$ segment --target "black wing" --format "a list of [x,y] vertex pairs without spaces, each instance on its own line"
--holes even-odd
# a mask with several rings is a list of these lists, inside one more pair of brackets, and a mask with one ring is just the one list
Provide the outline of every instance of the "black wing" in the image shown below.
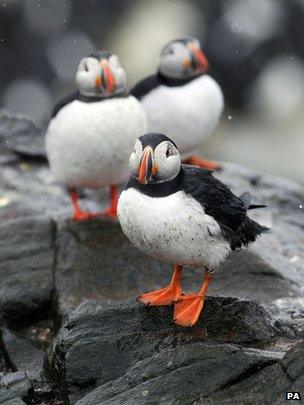
[[51,115],[51,119],[55,117],[59,111],[61,109],[66,105],[77,99],[78,99],[78,92],[75,92],[61,99],[55,106],[53,110]]
[[157,87],[161,84],[158,75],[153,75],[144,79],[138,83],[130,90],[130,94],[140,100],[142,98],[151,91]]
[[258,235],[267,230],[267,228],[261,226],[247,216],[247,210],[246,203],[240,198],[234,195],[226,185],[212,175],[211,171],[192,166],[183,165],[184,176],[183,187],[186,193],[190,195],[201,203],[207,215],[212,216],[219,224],[224,236],[230,243],[232,249],[246,245],[250,242],[255,240]]

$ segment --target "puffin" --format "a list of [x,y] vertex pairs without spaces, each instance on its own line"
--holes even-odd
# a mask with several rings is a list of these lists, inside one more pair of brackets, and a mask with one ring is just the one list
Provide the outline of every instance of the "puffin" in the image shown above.
[[148,131],[168,133],[179,148],[184,163],[195,165],[211,169],[220,169],[219,165],[211,161],[193,155],[193,151],[201,145],[205,139],[210,136],[218,123],[224,107],[224,99],[222,91],[218,83],[208,73],[209,63],[201,48],[200,42],[194,38],[184,38],[174,40],[165,45],[161,52],[157,73],[142,80],[131,89],[130,93],[140,100],[147,113],[148,125]]
[[[73,220],[80,221],[90,219],[101,215],[105,215],[115,218],[117,214],[118,186],[128,179],[128,163],[129,153],[136,138],[147,131],[147,125],[146,114],[140,102],[126,91],[126,77],[117,55],[105,50],[100,50],[85,57],[80,61],[76,76],[77,91],[61,100],[54,108],[47,130],[45,143],[47,155],[51,171],[55,181],[65,185],[70,195],[73,207]],[[101,213],[84,211],[79,204],[79,189],[86,188],[99,188],[105,186],[110,186],[111,204],[107,210]]]
[[[174,264],[172,279],[168,286],[159,290],[142,294],[137,299],[147,305],[157,306],[174,304],[174,323],[188,328],[197,322],[203,307],[208,287],[212,279],[213,273],[232,251],[245,247],[269,229],[249,218],[247,212],[251,209],[265,207],[264,205],[251,205],[251,195],[247,192],[238,197],[233,194],[229,187],[215,177],[211,170],[181,163],[181,156],[175,142],[162,133],[148,133],[138,138],[135,142],[134,149],[129,160],[130,178],[118,201],[118,217],[123,231],[135,247],[144,253],[158,260]],[[198,293],[184,294],[181,287],[181,276],[184,265],[189,268],[202,267],[206,270]]]

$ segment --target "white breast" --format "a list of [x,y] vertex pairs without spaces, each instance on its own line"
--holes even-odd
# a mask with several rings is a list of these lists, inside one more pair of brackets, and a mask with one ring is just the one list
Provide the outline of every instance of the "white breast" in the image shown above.
[[103,185],[118,184],[126,180],[128,173],[128,159],[133,147],[135,139],[147,131],[147,125],[145,112],[140,103],[132,96],[124,98],[116,98],[97,102],[87,103],[76,100],[62,108],[49,124],[46,136],[46,148],[51,170],[55,180],[70,186],[87,187],[98,187]]
[[118,215],[123,231],[136,247],[145,253],[157,259],[194,267],[203,265],[210,269],[216,268],[220,262],[224,260],[231,251],[229,244],[223,237],[218,224],[211,216],[206,215],[201,205],[191,197],[180,191],[167,197],[155,198],[147,196],[132,188],[130,188],[122,192],[119,199],[118,210]]
[[223,94],[219,86],[214,79],[207,75],[203,75],[187,84],[183,86],[174,87],[160,86],[156,88],[149,93],[142,99],[142,103],[147,113],[149,131],[164,133],[174,140],[182,154],[186,154],[201,145],[204,140],[209,137],[218,123],[220,117],[224,106]]

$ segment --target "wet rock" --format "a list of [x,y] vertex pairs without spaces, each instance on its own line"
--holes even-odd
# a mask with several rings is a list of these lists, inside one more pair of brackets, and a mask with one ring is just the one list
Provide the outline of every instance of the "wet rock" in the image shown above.
[[24,405],[25,403],[24,401],[19,398],[16,398],[6,401],[5,402],[6,405]]
[[287,352],[280,362],[269,366],[261,370],[257,370],[254,374],[249,377],[238,380],[228,386],[223,388],[220,392],[215,393],[208,397],[208,400],[204,399],[201,403],[214,404],[233,404],[238,403],[243,404],[253,404],[261,402],[267,404],[280,404],[285,403],[285,394],[287,391],[292,392],[298,392],[303,396],[304,368],[304,342],[298,344]]
[[9,358],[11,363],[15,369],[19,371],[40,370],[42,369],[43,362],[44,352],[36,347],[26,340],[18,336],[7,329],[5,329],[3,333],[3,339],[7,354]]
[[10,405],[29,404],[44,404],[48,403],[61,405],[62,403],[58,396],[45,381],[43,377],[37,372],[29,372],[17,371],[19,372],[9,373],[0,377],[0,404]]
[[18,403],[23,404],[22,398],[26,396],[31,387],[31,384],[28,378],[24,372],[17,372],[13,373],[9,373],[4,376],[0,377],[0,403],[5,404],[9,403],[10,405],[15,404],[17,405]]
[[13,324],[16,328],[16,322],[25,322],[30,318],[32,322],[35,317],[45,317],[50,307],[51,295],[53,288],[53,278],[52,274],[53,264],[52,235],[52,224],[50,220],[36,219],[25,219],[27,218],[8,221],[0,225],[0,249],[1,253],[0,274],[1,279],[0,294],[0,313],[7,323]]
[[262,369],[279,360],[281,354],[249,349],[241,349],[231,345],[222,345],[198,343],[193,343],[185,346],[181,346],[168,350],[162,350],[147,359],[141,360],[129,368],[125,375],[115,380],[100,386],[78,401],[76,405],[95,404],[121,404],[130,403],[143,404],[147,403],[168,404],[182,403],[187,404],[193,403],[202,397],[220,389],[246,374],[254,373],[254,370]]
[[[148,358],[146,372],[154,373],[154,362],[150,359],[160,351],[170,357],[170,350],[177,349],[174,353],[178,356],[178,348],[188,345],[200,343],[209,344],[216,342],[228,344],[238,344],[259,347],[265,346],[275,342],[275,330],[272,324],[270,310],[252,302],[216,297],[208,297],[203,315],[196,327],[190,329],[178,327],[172,323],[172,307],[146,307],[141,304],[128,301],[120,303],[112,301],[88,301],[82,304],[72,313],[49,352],[48,370],[53,372],[53,377],[60,385],[72,402],[85,392],[98,384],[102,385],[121,377],[138,362]],[[188,360],[191,370],[192,360]],[[191,358],[191,349],[188,354]],[[204,350],[208,351],[208,346]]]
[[44,144],[44,136],[42,130],[36,127],[33,122],[25,118],[18,117],[2,114],[0,118],[0,140],[1,146],[0,151],[12,151],[24,159],[40,161],[46,161],[46,154]]
[[0,331],[0,375],[2,375],[13,370],[13,368],[8,356],[3,340],[2,331]]
[[164,266],[137,251],[122,233],[118,222],[110,220],[102,219],[85,223],[79,223],[72,221],[66,221],[58,223],[56,238],[57,255],[56,288],[59,298],[60,309],[63,315],[67,313],[85,299],[99,297],[103,298],[118,299],[135,296],[141,291],[156,287],[168,282],[170,277],[170,267],[167,266],[169,271],[164,271]]

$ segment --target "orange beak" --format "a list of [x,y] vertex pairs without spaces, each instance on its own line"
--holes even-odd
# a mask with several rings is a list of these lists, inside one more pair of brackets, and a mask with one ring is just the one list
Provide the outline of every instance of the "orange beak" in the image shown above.
[[115,78],[112,73],[108,62],[106,59],[101,60],[102,74],[104,76],[106,88],[106,93],[109,94],[113,92],[115,88],[116,84]]
[[100,76],[97,76],[95,80],[95,85],[98,90],[101,90],[102,88],[102,80]]
[[141,184],[145,185],[148,181],[153,173],[155,173],[155,170],[153,170],[153,151],[151,147],[147,146],[144,150],[142,156],[139,167],[138,174],[138,179]]
[[103,86],[105,86],[105,88],[106,94],[110,94],[115,90],[116,84],[115,78],[112,73],[109,65],[107,60],[106,59],[102,59],[100,63],[101,65],[101,76],[97,76],[95,80],[95,85],[98,90],[101,91]]
[[205,55],[201,49],[195,44],[191,44],[190,43],[189,48],[191,52],[194,56],[195,60],[195,70],[205,72],[207,71],[209,67],[209,63]]

